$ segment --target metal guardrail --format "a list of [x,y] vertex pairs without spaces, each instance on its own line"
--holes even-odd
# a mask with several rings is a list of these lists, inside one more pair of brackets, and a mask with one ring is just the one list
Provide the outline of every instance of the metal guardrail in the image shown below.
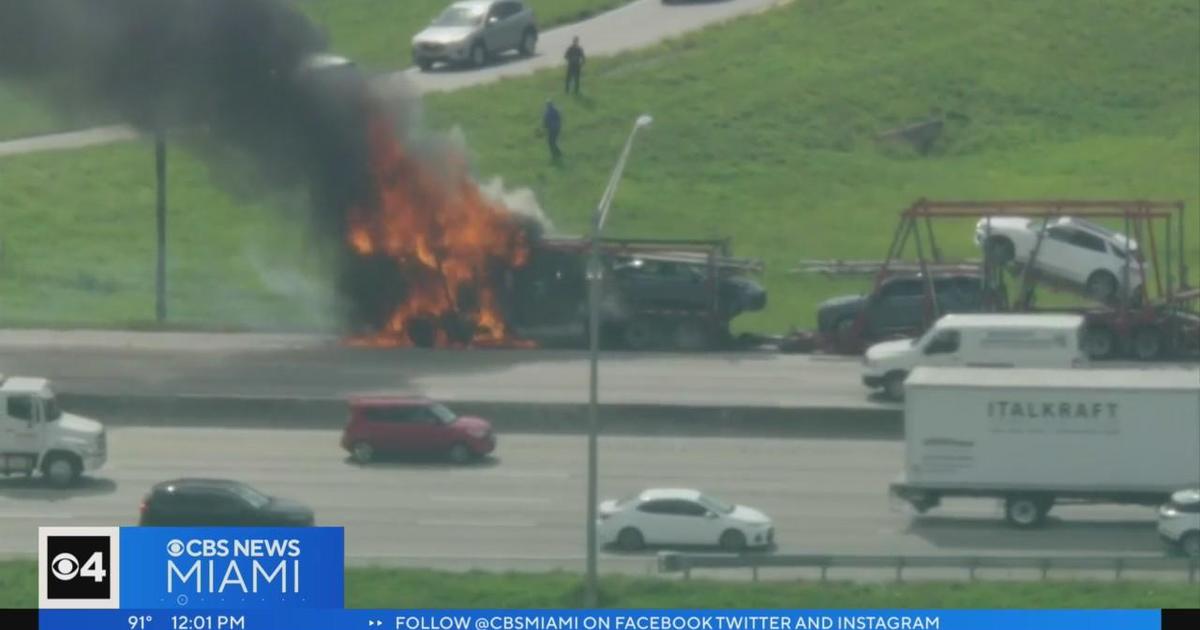
[[985,569],[1024,569],[1040,571],[1042,580],[1048,579],[1051,570],[1079,570],[1112,571],[1114,579],[1120,579],[1124,571],[1187,571],[1188,583],[1195,583],[1200,575],[1200,558],[1137,556],[951,556],[947,555],[925,556],[796,554],[753,554],[727,555],[663,552],[658,555],[658,568],[660,573],[681,573],[686,580],[694,569],[751,569],[753,581],[758,581],[759,570],[765,568],[812,568],[820,570],[820,580],[825,581],[831,568],[893,569],[896,581],[902,581],[904,569],[964,569],[971,581],[978,579],[977,571]]

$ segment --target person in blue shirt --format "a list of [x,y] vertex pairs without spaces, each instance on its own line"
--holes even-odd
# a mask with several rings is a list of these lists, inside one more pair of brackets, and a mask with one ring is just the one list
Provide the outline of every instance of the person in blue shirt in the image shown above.
[[561,130],[562,118],[560,113],[551,100],[547,100],[542,120],[548,143],[552,159],[557,160],[561,158],[561,151],[557,143],[559,134]]

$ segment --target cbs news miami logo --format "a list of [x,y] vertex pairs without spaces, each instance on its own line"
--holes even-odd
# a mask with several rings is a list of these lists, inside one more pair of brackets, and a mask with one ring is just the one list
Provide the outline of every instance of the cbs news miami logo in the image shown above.
[[119,565],[120,533],[119,527],[41,527],[39,531],[39,607],[45,609],[119,609],[120,599]]
[[344,529],[337,527],[269,528],[239,528],[39,527],[39,607],[45,609],[164,609],[228,607],[247,608],[342,608],[344,603]]

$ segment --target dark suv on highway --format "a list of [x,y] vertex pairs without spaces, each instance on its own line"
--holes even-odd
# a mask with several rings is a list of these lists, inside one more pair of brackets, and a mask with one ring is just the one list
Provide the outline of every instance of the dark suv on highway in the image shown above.
[[[919,275],[904,275],[886,279],[873,294],[842,296],[825,301],[818,308],[818,332],[840,352],[853,353],[862,351],[869,344],[885,339],[920,335],[930,324],[931,310],[926,295],[926,279]],[[939,314],[980,312],[984,305],[981,276],[970,274],[934,275],[933,284],[937,298]],[[860,326],[856,325],[860,312],[864,319]]]
[[187,478],[163,482],[154,486],[141,505],[139,526],[232,526],[287,527],[310,526],[314,525],[314,514],[312,509],[295,501],[269,496],[244,483],[232,480]]

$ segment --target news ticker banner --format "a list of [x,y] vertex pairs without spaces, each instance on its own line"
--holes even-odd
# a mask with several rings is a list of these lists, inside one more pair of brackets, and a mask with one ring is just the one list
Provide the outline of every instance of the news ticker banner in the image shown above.
[[178,610],[41,610],[35,627],[8,626],[0,615],[0,627],[13,630],[500,630],[968,630],[1150,630],[1200,627],[1200,613],[1193,611],[1127,610],[952,610],[616,610],[406,610]]
[[39,529],[39,608],[44,609],[156,609],[183,612],[192,610],[311,609],[342,609],[344,600],[344,530],[340,528],[234,528],[44,527]]
[[[39,611],[0,611],[0,630],[375,630],[932,630],[979,628],[1081,630],[1161,628],[1166,617],[1156,610],[1057,611],[772,610],[716,611],[683,610],[565,611],[537,610],[418,611],[344,610],[344,530],[340,528],[39,528]],[[1183,627],[1200,627],[1200,619],[1193,619]]]

